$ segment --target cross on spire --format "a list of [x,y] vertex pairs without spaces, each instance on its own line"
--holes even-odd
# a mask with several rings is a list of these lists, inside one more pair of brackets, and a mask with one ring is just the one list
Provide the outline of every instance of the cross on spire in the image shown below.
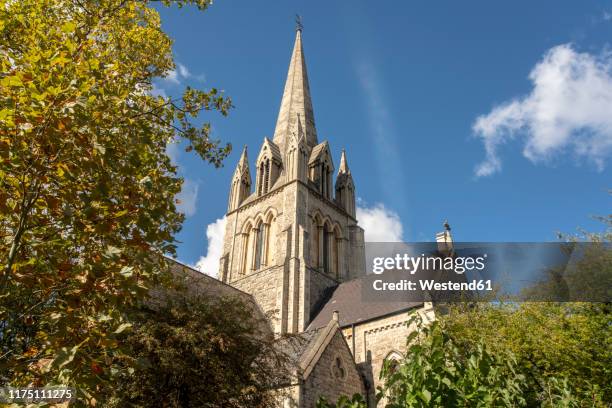
[[298,14],[295,15],[296,30],[301,32],[303,29],[302,19],[300,15]]

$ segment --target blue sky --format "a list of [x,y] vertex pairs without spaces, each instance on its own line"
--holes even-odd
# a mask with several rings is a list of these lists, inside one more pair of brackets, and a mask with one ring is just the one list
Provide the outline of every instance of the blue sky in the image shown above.
[[211,226],[226,211],[229,181],[243,145],[248,145],[252,165],[263,139],[273,133],[294,38],[294,13],[303,15],[303,39],[319,139],[329,139],[337,165],[344,146],[356,184],[365,225],[389,225],[388,230],[408,241],[431,241],[448,218],[456,241],[554,241],[557,231],[573,233],[578,226],[595,231],[603,227],[590,216],[610,214],[612,118],[612,1],[488,1],[382,2],[274,1],[256,2],[219,0],[205,13],[193,8],[160,8],[164,30],[174,39],[175,60],[180,64],[173,76],[156,84],[168,95],[177,94],[186,84],[199,88],[218,87],[232,97],[235,107],[226,119],[214,113],[203,117],[213,123],[214,136],[235,146],[223,169],[216,169],[200,161],[195,155],[173,147],[172,152],[187,182],[183,196],[188,217],[180,234],[179,259],[194,265],[218,236]]

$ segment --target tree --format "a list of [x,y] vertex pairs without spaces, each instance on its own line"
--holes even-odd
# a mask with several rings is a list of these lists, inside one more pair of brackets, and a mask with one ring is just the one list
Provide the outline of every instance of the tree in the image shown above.
[[319,408],[366,408],[367,406],[365,399],[359,394],[355,394],[350,398],[346,396],[341,396],[335,404],[332,404],[327,401],[325,397],[320,397],[317,403],[316,407]]
[[[215,110],[226,116],[232,102],[215,89],[204,91],[187,88],[180,99],[151,95],[153,78],[167,75],[174,67],[170,39],[161,29],[159,16],[148,0],[0,0],[0,263],[0,375],[2,382],[14,385],[66,384],[78,387],[80,396],[94,404],[100,383],[112,378],[111,362],[121,353],[117,339],[129,326],[124,310],[140,302],[152,285],[162,282],[167,266],[162,254],[174,254],[174,234],[179,230],[184,217],[177,210],[174,196],[180,191],[182,182],[164,150],[177,136],[187,141],[187,150],[194,150],[204,159],[218,167],[231,148],[210,138],[210,124],[197,127],[191,123],[200,112]],[[191,4],[205,10],[210,0],[186,0],[174,2],[180,5]]]
[[520,295],[526,300],[535,300],[597,302],[597,303],[608,302],[612,299],[612,214],[607,217],[595,217],[605,225],[606,231],[599,233],[592,233],[582,230],[576,235],[559,234],[559,238],[564,241],[561,247],[572,261],[562,267],[552,268],[546,271],[542,279],[529,287],[525,288]]
[[580,299],[594,299],[600,302],[506,302],[467,304],[456,304],[449,307],[448,313],[440,315],[441,326],[458,341],[460,347],[472,351],[481,341],[491,348],[497,348],[514,352],[520,369],[528,378],[530,393],[527,397],[534,404],[547,400],[551,385],[564,385],[576,401],[591,406],[598,404],[604,405],[612,402],[612,310],[609,302],[612,273],[612,250],[609,245],[612,235],[612,216],[598,218],[607,227],[603,233],[591,233],[583,231],[577,236],[559,235],[577,253],[575,262],[563,271],[551,270],[546,279],[525,290],[523,294],[533,299],[557,299],[572,293]]
[[165,301],[159,305],[146,304],[136,310],[133,319],[134,329],[121,336],[120,340],[130,351],[118,359],[119,374],[114,384],[107,388],[108,396],[107,407],[221,407],[265,408],[275,406],[274,395],[269,391],[278,385],[278,380],[285,377],[285,358],[274,346],[274,338],[271,332],[264,333],[260,329],[263,323],[253,317],[253,309],[247,304],[235,298],[212,298],[199,295],[187,295],[183,290],[166,297]]
[[[384,385],[377,390],[377,401],[384,401],[384,406],[390,408],[429,407],[499,407],[526,406],[522,389],[526,378],[516,370],[516,363],[511,353],[492,353],[483,345],[468,353],[464,353],[447,333],[435,322],[430,326],[424,326],[416,315],[412,315],[408,324],[416,323],[418,328],[407,337],[407,350],[404,358],[398,361],[392,360],[384,361],[380,376],[384,381]],[[344,397],[340,398],[336,407],[346,407],[365,408],[366,404],[361,397],[356,395],[351,401]],[[321,398],[318,408],[329,408],[334,407]]]
[[[464,332],[450,331],[446,325],[435,322],[425,327],[417,320],[418,329],[407,338],[407,352],[400,361],[385,361],[380,375],[384,385],[378,388],[377,401],[387,408],[440,407],[601,407],[608,406],[603,394],[597,391],[596,384],[585,393],[574,385],[575,378],[558,377],[530,368],[526,368],[521,360],[523,356],[505,348],[505,343],[490,344],[484,331],[479,332],[484,339],[471,338],[469,343],[455,337]],[[358,394],[349,399],[343,395],[334,406],[321,398],[318,403],[318,408],[348,407],[365,408],[366,404]],[[596,380],[602,383],[606,378]],[[418,318],[412,317],[410,323]]]
[[[407,338],[407,355],[399,362],[385,361],[380,377],[384,382],[377,395],[378,401],[387,399],[386,407],[420,407],[441,406],[470,407],[475,406],[608,407],[612,402],[612,329],[611,306],[609,302],[503,302],[491,298],[481,302],[446,304],[436,314],[439,320],[428,327],[421,327]],[[612,216],[600,219],[608,226],[605,232],[597,234],[583,232],[579,237],[560,236],[570,243],[583,243],[578,259],[569,271],[564,271],[567,285],[558,285],[556,271],[551,271],[552,279],[537,283],[528,295],[555,298],[561,296],[560,286],[572,285],[584,295],[597,299],[609,299],[610,265],[610,247]],[[353,400],[343,397],[338,402],[351,405],[337,405],[365,408],[354,395]],[[333,407],[327,401],[321,400],[319,408]]]
[[[417,321],[419,329],[411,334],[407,339],[407,351],[405,357],[397,365],[388,360],[384,362],[380,377],[385,379],[383,387],[379,389],[377,397],[387,399],[386,407],[424,407],[435,406],[472,407],[498,407],[524,406],[523,388],[525,381],[524,376],[516,370],[516,363],[511,353],[494,353],[481,343],[468,353],[458,348],[454,340],[434,322],[431,326],[423,326]],[[420,336],[421,340],[413,342]]]
[[443,330],[455,339],[457,346],[466,352],[472,352],[481,344],[492,350],[505,350],[513,354],[517,361],[517,370],[526,377],[525,396],[530,405],[541,405],[547,398],[551,387],[564,385],[566,390],[578,401],[591,406],[599,401],[610,401],[610,395],[612,379],[610,369],[612,362],[611,346],[612,330],[609,307],[603,304],[535,302],[463,305],[458,304],[450,307],[448,314],[440,316],[440,323]]

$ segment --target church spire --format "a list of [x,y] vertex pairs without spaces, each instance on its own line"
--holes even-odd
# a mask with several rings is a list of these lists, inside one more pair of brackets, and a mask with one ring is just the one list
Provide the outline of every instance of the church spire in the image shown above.
[[301,22],[297,24],[295,42],[286,81],[275,130],[273,138],[274,143],[278,146],[283,153],[292,133],[296,132],[298,124],[298,114],[300,118],[307,146],[313,147],[318,144],[308,80],[306,65],[301,40],[302,29]]

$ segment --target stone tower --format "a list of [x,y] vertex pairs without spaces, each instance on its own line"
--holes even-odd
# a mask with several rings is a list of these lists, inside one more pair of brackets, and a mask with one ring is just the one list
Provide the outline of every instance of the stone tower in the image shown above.
[[304,331],[325,300],[329,289],[344,281],[365,275],[365,261],[363,229],[358,226],[355,216],[355,189],[345,152],[342,153],[334,186],[333,178],[334,168],[329,142],[318,142],[301,36],[301,27],[298,27],[273,139],[265,137],[255,161],[255,185],[252,189],[246,146],[240,158],[231,182],[225,236],[219,276],[222,281],[253,295],[263,311],[269,313],[275,333],[296,333]]

